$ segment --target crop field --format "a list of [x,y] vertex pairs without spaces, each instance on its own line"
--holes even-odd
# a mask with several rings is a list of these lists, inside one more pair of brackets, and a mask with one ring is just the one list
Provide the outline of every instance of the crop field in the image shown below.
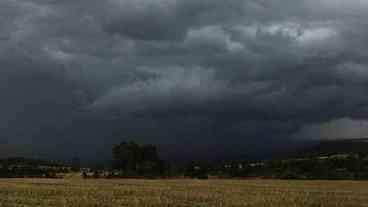
[[290,181],[268,180],[156,180],[93,180],[71,179],[0,179],[0,207],[72,207],[118,207],[122,206],[133,207],[238,207],[242,206],[255,207],[350,207],[368,206],[368,182],[332,181]]

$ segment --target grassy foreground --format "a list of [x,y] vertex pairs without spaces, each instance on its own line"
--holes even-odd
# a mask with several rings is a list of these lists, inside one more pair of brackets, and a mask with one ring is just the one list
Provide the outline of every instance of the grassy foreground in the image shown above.
[[59,180],[27,179],[0,179],[0,207],[31,207],[35,206],[50,207],[116,207],[120,206],[135,207],[234,207],[239,206],[262,207],[351,207],[368,206],[368,182],[355,182],[343,181],[339,182],[319,181],[288,181],[266,180],[210,180],[206,181],[192,180],[93,180],[71,179]]

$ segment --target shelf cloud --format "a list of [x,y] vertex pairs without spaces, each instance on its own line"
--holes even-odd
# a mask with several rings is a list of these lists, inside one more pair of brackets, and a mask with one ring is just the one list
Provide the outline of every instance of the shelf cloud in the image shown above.
[[[46,155],[63,157],[73,154],[93,158],[96,151],[108,156],[111,145],[123,139],[133,139],[140,142],[155,143],[172,153],[210,154],[208,149],[213,149],[212,153],[247,153],[260,154],[287,147],[298,140],[327,137],[332,139],[338,134],[328,129],[346,119],[346,134],[362,128],[353,121],[365,121],[368,117],[367,96],[368,72],[368,31],[366,23],[368,4],[366,0],[275,0],[271,1],[259,0],[109,0],[105,1],[89,0],[62,1],[26,0],[1,0],[0,5],[0,83],[1,115],[0,146],[6,154],[28,154],[38,156]],[[185,146],[192,150],[180,151]],[[365,136],[361,129],[359,136]]]

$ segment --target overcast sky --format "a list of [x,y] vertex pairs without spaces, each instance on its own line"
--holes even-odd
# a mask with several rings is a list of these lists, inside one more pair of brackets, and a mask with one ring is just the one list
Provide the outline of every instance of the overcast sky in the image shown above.
[[305,139],[348,138],[368,136],[367,122],[368,114],[368,0],[141,0],[75,0],[71,1],[45,0],[0,0],[0,155],[71,156],[93,157],[97,154],[108,156],[111,145],[123,140],[135,140],[139,142],[157,144],[168,153],[187,154],[255,153],[266,152],[285,147],[290,143]]

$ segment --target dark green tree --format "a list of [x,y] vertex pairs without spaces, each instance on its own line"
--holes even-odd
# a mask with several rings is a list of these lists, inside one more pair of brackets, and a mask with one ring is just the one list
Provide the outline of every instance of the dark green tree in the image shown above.
[[152,145],[145,145],[141,146],[133,142],[121,142],[121,143],[113,147],[112,153],[113,155],[113,168],[123,171],[125,175],[155,176],[163,174],[165,170],[161,168],[165,166],[162,160],[160,160],[158,155],[157,148]]

